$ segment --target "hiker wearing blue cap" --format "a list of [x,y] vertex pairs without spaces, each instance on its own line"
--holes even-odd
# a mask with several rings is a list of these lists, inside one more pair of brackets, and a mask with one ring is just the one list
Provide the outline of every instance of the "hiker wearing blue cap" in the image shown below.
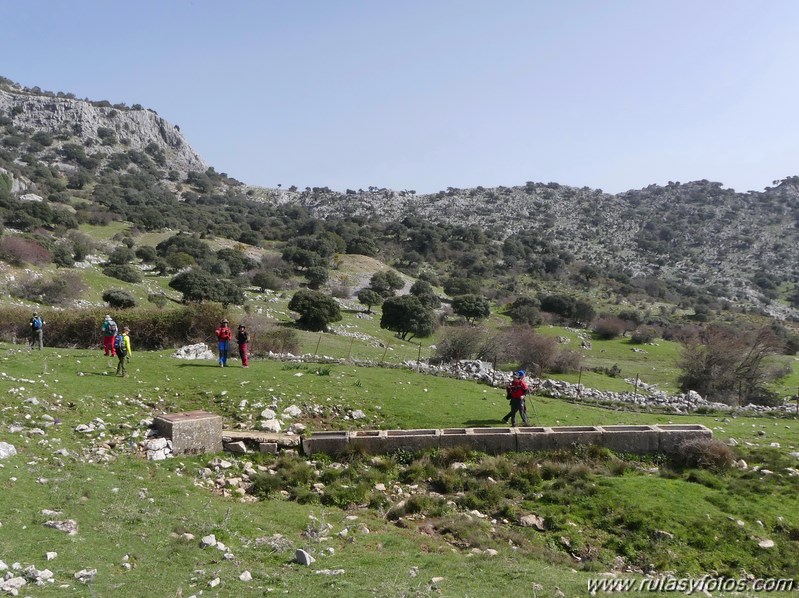
[[523,369],[513,373],[513,377],[507,388],[507,397],[510,402],[510,412],[502,419],[503,423],[507,423],[510,418],[511,425],[515,426],[517,411],[520,415],[525,426],[528,422],[524,405],[524,398],[530,388],[525,379],[526,372]]

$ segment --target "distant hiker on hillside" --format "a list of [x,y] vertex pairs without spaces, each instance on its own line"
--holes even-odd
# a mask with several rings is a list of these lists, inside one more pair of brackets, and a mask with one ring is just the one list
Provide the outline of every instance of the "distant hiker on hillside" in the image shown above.
[[103,336],[103,347],[105,356],[114,356],[116,355],[114,347],[114,338],[118,333],[118,328],[116,322],[112,319],[110,315],[106,315],[101,328]]
[[525,379],[525,370],[520,370],[513,373],[513,377],[507,388],[507,397],[510,402],[510,407],[511,411],[502,419],[503,423],[507,423],[510,418],[511,425],[515,426],[516,418],[516,412],[520,413],[522,421],[526,426],[528,422],[524,405],[524,398],[530,388]]
[[240,357],[244,368],[248,368],[249,356],[248,351],[249,335],[244,324],[239,324],[237,332],[237,340]]
[[38,313],[39,312],[34,312],[29,323],[30,329],[30,345],[32,349],[38,346],[39,351],[43,349],[43,327],[45,323]]
[[229,344],[232,337],[232,332],[229,326],[229,322],[227,319],[223,319],[220,325],[215,331],[218,341],[219,363],[219,367],[225,367],[227,364],[229,349]]
[[122,377],[127,377],[127,367],[132,353],[129,336],[130,328],[125,326],[121,335],[117,334],[114,338],[114,351],[119,360],[116,372],[116,375]]

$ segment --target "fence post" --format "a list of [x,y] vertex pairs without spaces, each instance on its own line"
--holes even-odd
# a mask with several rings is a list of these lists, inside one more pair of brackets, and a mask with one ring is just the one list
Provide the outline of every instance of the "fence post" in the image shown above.
[[382,365],[384,363],[387,352],[390,345],[390,341],[389,340],[386,344],[386,346],[382,357],[380,363]]
[[316,347],[314,355],[315,360],[316,359],[318,354],[319,347],[322,339],[322,335],[320,334]]

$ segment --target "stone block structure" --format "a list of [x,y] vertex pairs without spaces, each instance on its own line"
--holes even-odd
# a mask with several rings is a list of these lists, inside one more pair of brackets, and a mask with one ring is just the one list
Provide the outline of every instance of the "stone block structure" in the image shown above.
[[186,455],[221,452],[223,448],[222,439],[223,420],[221,416],[208,412],[200,410],[156,416],[153,424],[161,436],[171,440],[172,446],[173,455]]

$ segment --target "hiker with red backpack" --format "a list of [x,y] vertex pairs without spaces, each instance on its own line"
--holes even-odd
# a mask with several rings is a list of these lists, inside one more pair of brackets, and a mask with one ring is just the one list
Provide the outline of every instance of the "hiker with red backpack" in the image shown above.
[[103,347],[105,356],[115,356],[116,354],[114,346],[114,338],[118,333],[118,328],[116,323],[110,315],[106,315],[103,323],[101,329],[103,336]]
[[525,379],[526,372],[523,369],[513,373],[513,378],[506,388],[511,410],[506,416],[502,418],[503,423],[507,423],[510,418],[512,427],[516,425],[516,413],[519,413],[524,424],[527,425],[528,423],[524,402],[524,398],[530,388]]

